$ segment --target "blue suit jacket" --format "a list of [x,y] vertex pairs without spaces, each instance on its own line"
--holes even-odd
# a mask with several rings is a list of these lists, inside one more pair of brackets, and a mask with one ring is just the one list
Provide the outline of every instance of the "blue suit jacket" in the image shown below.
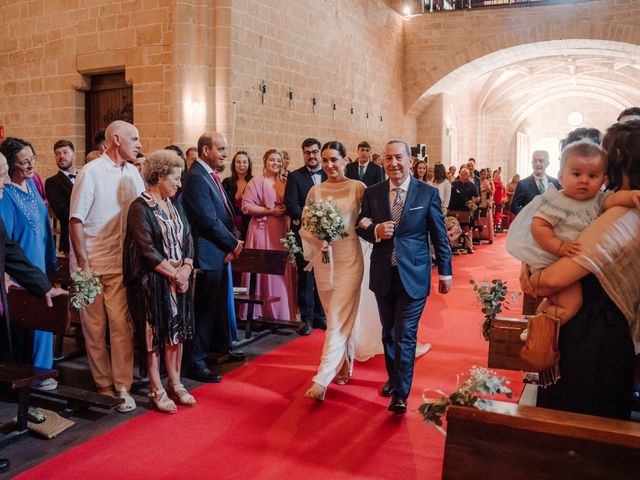
[[223,198],[213,180],[202,165],[195,161],[186,175],[183,190],[181,195],[184,209],[190,224],[195,248],[195,267],[209,271],[220,270],[224,268],[224,257],[237,247],[238,240],[233,232],[233,219],[226,209]]
[[388,295],[391,284],[391,254],[395,246],[399,274],[405,290],[410,297],[416,299],[424,298],[430,294],[431,274],[431,260],[428,241],[428,233],[434,245],[439,275],[452,275],[451,251],[445,226],[438,190],[411,177],[409,189],[407,193],[401,218],[391,239],[375,242],[374,226],[392,219],[389,197],[389,181],[384,181],[366,189],[364,195],[362,208],[358,220],[364,217],[372,218],[373,224],[367,230],[357,229],[359,236],[374,244],[371,256],[370,283],[369,288],[378,295]]
[[[517,214],[536,196],[540,194],[540,191],[532,174],[517,183],[510,209],[512,213]],[[560,184],[558,180],[547,175],[548,182],[552,183],[560,191]]]

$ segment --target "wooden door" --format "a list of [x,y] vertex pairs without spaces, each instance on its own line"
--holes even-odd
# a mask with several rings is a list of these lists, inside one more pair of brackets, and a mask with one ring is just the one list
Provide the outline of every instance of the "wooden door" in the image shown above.
[[86,150],[85,155],[94,149],[94,136],[101,129],[106,128],[113,120],[122,120],[133,123],[133,87],[126,84],[124,72],[118,72],[91,76],[91,89],[85,93],[85,140]]

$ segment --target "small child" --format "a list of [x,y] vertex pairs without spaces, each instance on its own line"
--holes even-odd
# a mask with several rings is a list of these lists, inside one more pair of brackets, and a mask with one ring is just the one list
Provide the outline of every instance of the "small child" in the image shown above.
[[[506,247],[509,253],[529,266],[532,272],[545,268],[563,256],[573,257],[581,253],[581,245],[576,240],[582,231],[605,210],[614,206],[623,206],[631,208],[640,205],[640,191],[634,190],[619,191],[614,193],[610,191],[602,192],[601,188],[605,180],[606,164],[606,153],[597,145],[589,140],[582,140],[566,145],[561,155],[559,179],[563,189],[559,192],[550,184],[545,193],[534,198],[516,217],[510,226],[507,238]],[[580,283],[575,283],[542,302],[538,308],[537,313],[546,312],[559,318],[562,326],[578,312],[582,304],[582,293]]]

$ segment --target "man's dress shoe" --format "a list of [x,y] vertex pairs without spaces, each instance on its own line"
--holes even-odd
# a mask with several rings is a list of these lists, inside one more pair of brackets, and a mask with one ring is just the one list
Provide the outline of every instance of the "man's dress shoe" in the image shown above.
[[217,383],[222,380],[221,376],[213,373],[209,368],[205,367],[199,369],[195,368],[190,371],[187,377],[201,382],[208,383]]
[[390,383],[389,379],[387,381],[382,388],[381,392],[381,396],[389,398],[393,396],[394,391],[390,384]]
[[393,412],[397,414],[402,414],[406,413],[407,409],[407,405],[405,400],[399,397],[394,396],[391,401],[389,405],[388,410]]
[[326,317],[319,317],[314,319],[313,324],[313,328],[325,330],[327,329]]
[[0,473],[6,472],[9,468],[10,466],[10,462],[8,459],[4,458],[0,458]]
[[312,330],[312,328],[310,324],[306,322],[303,322],[298,329],[297,332],[300,335],[306,336],[311,334]]

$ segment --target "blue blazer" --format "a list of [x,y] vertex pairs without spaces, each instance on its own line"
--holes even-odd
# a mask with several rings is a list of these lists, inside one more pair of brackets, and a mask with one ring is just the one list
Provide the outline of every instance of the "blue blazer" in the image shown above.
[[411,177],[409,189],[407,193],[401,218],[391,239],[375,242],[374,226],[392,219],[389,197],[389,180],[377,184],[365,190],[361,212],[357,221],[364,217],[372,218],[373,224],[366,230],[357,228],[358,236],[374,244],[371,256],[370,283],[369,287],[376,295],[386,295],[390,292],[392,274],[391,255],[395,246],[399,274],[405,290],[410,297],[416,299],[425,298],[430,294],[431,274],[431,260],[428,239],[429,234],[434,246],[439,275],[452,275],[451,252],[440,201],[438,190]]
[[[540,194],[540,192],[533,175],[530,175],[517,183],[510,209],[512,213],[517,214],[536,196]],[[560,184],[558,180],[547,175],[548,182],[552,183],[560,191]]]
[[233,231],[233,219],[226,208],[220,191],[204,167],[196,161],[192,165],[185,177],[183,189],[181,196],[184,209],[191,228],[195,249],[194,266],[207,271],[223,270],[225,256],[237,247],[238,240]]

